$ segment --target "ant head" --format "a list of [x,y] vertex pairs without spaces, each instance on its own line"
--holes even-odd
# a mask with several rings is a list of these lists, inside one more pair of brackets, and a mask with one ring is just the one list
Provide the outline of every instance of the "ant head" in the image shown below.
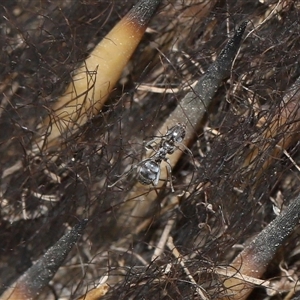
[[174,142],[178,143],[182,142],[184,138],[186,133],[185,128],[186,126],[180,123],[179,123],[173,127],[170,131],[170,135],[171,134],[174,141]]

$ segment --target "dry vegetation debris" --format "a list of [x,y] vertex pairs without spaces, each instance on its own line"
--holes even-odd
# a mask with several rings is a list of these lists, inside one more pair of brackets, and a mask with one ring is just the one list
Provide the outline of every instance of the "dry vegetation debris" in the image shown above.
[[[67,1],[5,0],[1,2],[0,39],[0,161],[1,190],[0,207],[0,293],[10,288],[13,283],[61,239],[78,227],[79,220],[89,219],[80,238],[54,276],[37,299],[168,299],[295,299],[300,296],[298,279],[300,274],[299,237],[299,136],[299,55],[300,7],[297,1],[281,0],[267,1],[141,0],[144,11],[133,1]],[[118,176],[151,154],[144,150],[144,144],[154,138],[162,138],[178,121],[186,125],[188,136],[169,157],[172,173],[173,193],[164,164],[161,169],[161,180],[157,186],[136,184],[136,173],[132,172],[112,187]],[[235,49],[221,77],[220,62],[232,41]],[[190,106],[188,95],[194,95],[202,103],[202,108]],[[123,47],[128,41],[127,52],[112,50],[114,46]],[[210,95],[209,102],[204,102],[201,95],[204,90]],[[205,78],[220,76],[215,86]],[[99,45],[107,52],[92,53]],[[104,62],[90,63],[93,55]],[[113,28],[119,37],[107,35]],[[81,80],[84,84],[81,91],[77,85]],[[207,84],[199,89],[201,80]]]

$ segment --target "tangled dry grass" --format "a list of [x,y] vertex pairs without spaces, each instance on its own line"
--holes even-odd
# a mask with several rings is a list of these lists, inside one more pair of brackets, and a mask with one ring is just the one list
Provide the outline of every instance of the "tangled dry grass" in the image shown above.
[[[244,1],[164,0],[149,18],[149,24],[141,24],[140,41],[132,57],[128,54],[123,67],[119,60],[113,61],[121,52],[110,50],[109,42],[114,40],[105,36],[137,2],[110,0],[67,1],[5,0],[1,2],[0,111],[0,168],[1,174],[0,223],[0,294],[10,289],[19,278],[54,245],[72,235],[72,246],[80,233],[65,235],[72,228],[80,228],[82,234],[75,247],[60,248],[66,258],[63,263],[57,259],[59,269],[36,298],[41,299],[243,299],[299,299],[299,220],[299,106],[299,54],[300,6],[298,2],[286,0]],[[144,148],[145,142],[163,135],[176,121],[187,125],[187,137],[170,158],[175,193],[171,191],[166,166],[162,165],[161,180],[157,186],[138,185],[134,171],[114,186],[109,187],[123,172],[150,155]],[[92,71],[87,62],[91,52],[103,38],[107,43],[108,54],[94,55],[103,60]],[[214,88],[199,86],[199,80],[221,73],[218,62],[223,53],[226,57],[227,67]],[[82,70],[88,74],[85,91],[81,94],[77,86]],[[109,84],[100,93],[98,76],[111,61],[103,80]],[[43,265],[38,271],[25,279],[28,286],[47,268]],[[131,45],[136,30],[119,35]],[[234,41],[235,48],[232,59],[227,57],[228,41]],[[188,94],[200,100],[194,106],[183,100]],[[212,95],[207,102],[202,96],[203,89]],[[78,225],[84,219],[88,220],[85,229]],[[73,112],[62,116],[69,104]],[[234,39],[241,28],[240,41]],[[21,296],[27,300],[26,287]],[[101,98],[101,107],[94,104]],[[55,248],[55,258],[61,252]],[[83,94],[83,104],[78,102]]]

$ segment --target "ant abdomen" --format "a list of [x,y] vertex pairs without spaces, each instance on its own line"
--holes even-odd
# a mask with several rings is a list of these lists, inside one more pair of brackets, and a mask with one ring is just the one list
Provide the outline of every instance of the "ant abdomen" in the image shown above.
[[149,159],[147,160],[146,160],[141,164],[139,169],[138,172],[138,178],[137,178],[139,182],[145,185],[151,185],[149,184],[157,185],[158,182],[160,177],[160,166],[156,161]]

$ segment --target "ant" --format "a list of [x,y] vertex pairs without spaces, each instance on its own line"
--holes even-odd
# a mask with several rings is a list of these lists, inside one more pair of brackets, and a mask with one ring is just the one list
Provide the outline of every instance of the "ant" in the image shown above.
[[[178,122],[176,125],[169,129],[165,135],[161,137],[157,137],[146,144],[145,147],[147,150],[151,149],[156,152],[149,158],[145,159],[136,165],[132,167],[129,171],[120,176],[118,180],[107,187],[112,187],[121,180],[123,176],[126,176],[130,173],[135,169],[138,168],[137,173],[137,179],[141,184],[148,185],[152,184],[152,185],[156,186],[160,178],[161,170],[161,164],[164,160],[167,164],[168,171],[170,175],[170,179],[171,189],[173,193],[174,191],[171,175],[172,172],[171,167],[169,160],[166,156],[173,153],[178,148],[177,144],[182,142],[185,137],[186,132],[185,130],[186,126]],[[158,150],[154,149],[152,145],[157,139],[160,139]]]

